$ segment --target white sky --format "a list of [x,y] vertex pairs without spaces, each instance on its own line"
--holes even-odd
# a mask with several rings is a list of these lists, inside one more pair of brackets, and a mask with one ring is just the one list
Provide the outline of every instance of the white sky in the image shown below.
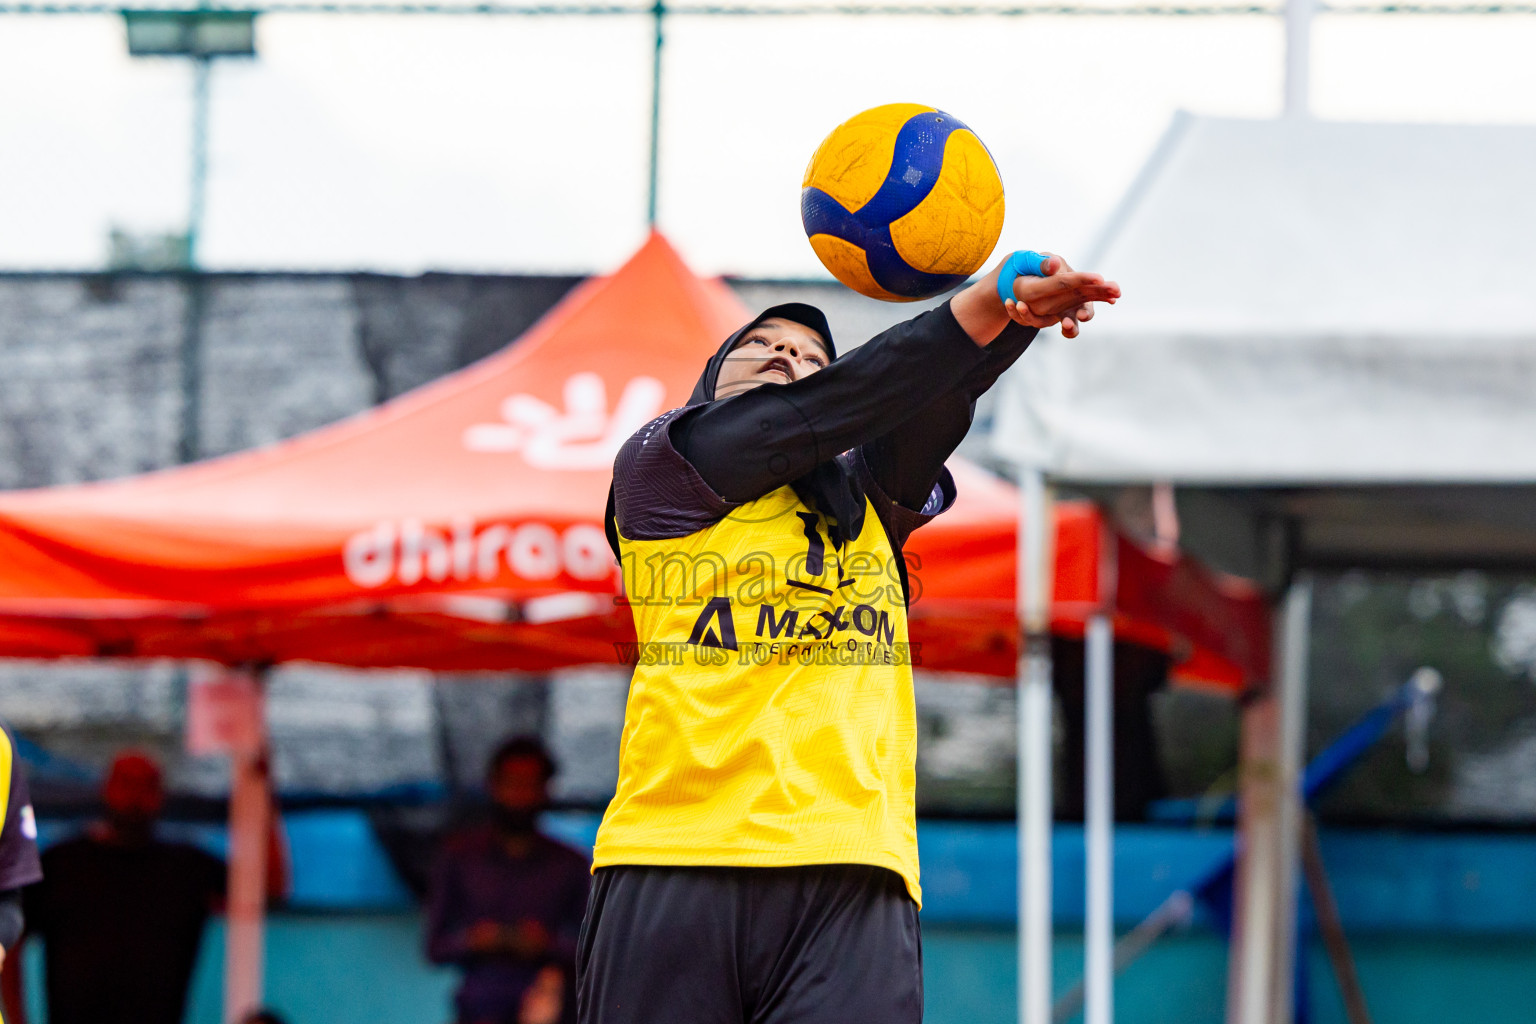
[[[260,20],[257,61],[223,61],[214,71],[211,172],[202,259],[212,269],[587,271],[610,269],[643,240],[651,46],[650,19],[271,15]],[[1278,17],[827,18],[674,17],[669,22],[663,120],[661,225],[699,271],[785,276],[822,275],[798,224],[801,172],[816,143],[835,124],[865,107],[896,100],[929,103],[966,120],[989,146],[1004,175],[1009,211],[1001,247],[1084,252],[1176,110],[1245,117],[1275,116],[1282,100],[1283,29]],[[179,231],[186,209],[191,70],[182,61],[129,59],[118,17],[0,15],[0,269],[100,268],[112,224],[140,231]],[[1321,16],[1314,34],[1313,107],[1318,116],[1340,120],[1536,123],[1536,16]]]

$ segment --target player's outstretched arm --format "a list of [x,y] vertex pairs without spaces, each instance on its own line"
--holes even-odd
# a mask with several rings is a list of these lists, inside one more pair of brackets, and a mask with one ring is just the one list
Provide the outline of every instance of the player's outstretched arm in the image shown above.
[[986,346],[984,360],[973,367],[961,381],[884,434],[862,446],[865,461],[876,483],[894,502],[913,512],[923,509],[941,476],[945,463],[969,432],[978,400],[1027,349],[1038,329],[1009,325]]
[[818,371],[785,384],[766,385],[689,411],[672,423],[670,434],[674,446],[716,494],[734,502],[749,501],[795,480],[819,464],[881,436],[963,380],[972,368],[984,361],[985,353],[944,306],[892,327]]
[[1079,333],[1080,325],[1094,317],[1093,302],[1114,303],[1121,295],[1119,285],[1095,273],[1075,271],[1059,255],[1051,255],[1043,265],[1043,276],[1019,275],[1013,282],[1013,298],[1005,302],[998,294],[998,279],[1004,264],[1000,263],[985,276],[958,293],[951,301],[951,308],[960,324],[977,344],[985,346],[998,336],[1010,320],[1027,327],[1041,328],[1060,325],[1064,336],[1071,338]]
[[[978,373],[987,378],[980,391],[997,378],[985,351],[1011,321],[1030,328],[1078,322],[1091,316],[1090,302],[1117,300],[1119,287],[1097,275],[1074,272],[1057,256],[1046,265],[1047,277],[1022,277],[1014,284],[1014,300],[1006,304],[997,295],[998,268],[954,297],[947,305],[893,327],[823,370],[781,386],[763,387],[693,411],[676,421],[670,431],[673,443],[715,493],[733,502],[752,500],[803,475],[820,462],[885,435],[948,391],[965,385]],[[920,489],[927,470],[914,463],[901,471],[893,495],[899,501]]]
[[1073,306],[1077,299],[1101,295],[1113,303],[1119,288],[1095,274],[1076,274],[1060,256],[1051,256],[1045,263],[1046,277],[1020,277],[1015,283],[1016,296],[1021,285],[1028,301],[1003,302],[998,294],[998,277],[1003,264],[956,296],[951,303],[953,313],[975,343],[985,345],[985,357],[953,388],[913,413],[912,417],[863,447],[866,462],[880,487],[897,503],[911,510],[921,509],[942,473],[943,465],[970,429],[977,399],[1022,355],[1040,327],[1048,325],[1055,311],[1064,308],[1069,312],[1058,320],[1065,335],[1076,336],[1080,323],[1093,318],[1092,300]]

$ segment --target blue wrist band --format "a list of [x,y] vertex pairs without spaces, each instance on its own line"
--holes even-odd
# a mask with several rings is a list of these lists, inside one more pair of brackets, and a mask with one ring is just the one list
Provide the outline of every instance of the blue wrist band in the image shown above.
[[998,280],[998,295],[1003,302],[1014,299],[1013,286],[1016,277],[1023,275],[1044,277],[1044,267],[1049,257],[1038,252],[1025,250],[1012,253],[1004,262],[1000,270]]

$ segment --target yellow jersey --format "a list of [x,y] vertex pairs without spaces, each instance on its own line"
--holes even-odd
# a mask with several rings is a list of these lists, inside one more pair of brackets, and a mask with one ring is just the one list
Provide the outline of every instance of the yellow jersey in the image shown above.
[[642,541],[620,534],[621,563],[638,639],[621,743],[619,784],[597,835],[593,866],[632,865],[785,866],[850,863],[883,866],[901,875],[914,901],[921,902],[915,827],[916,723],[905,605],[897,553],[867,496],[863,530],[839,550],[830,543],[825,523],[787,485],[728,511],[723,517],[685,536]]

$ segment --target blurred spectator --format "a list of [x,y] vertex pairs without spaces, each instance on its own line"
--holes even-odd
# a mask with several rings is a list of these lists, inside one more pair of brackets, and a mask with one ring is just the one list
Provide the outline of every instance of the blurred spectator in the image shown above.
[[[222,860],[192,845],[162,840],[155,833],[165,800],[161,769],[143,753],[125,752],[114,760],[103,788],[104,818],[77,838],[54,845],[42,857],[44,881],[28,891],[27,929],[44,937],[49,1024],[181,1024],[189,984],[208,917],[223,908],[227,868]],[[281,893],[287,887],[285,862],[275,828],[268,860],[270,892]]]
[[[0,970],[6,966],[9,954],[20,942],[24,925],[21,887],[37,882],[42,875],[36,843],[37,831],[23,767],[18,759],[9,731],[0,725]],[[4,992],[7,1020],[20,1020],[19,1015],[11,1010],[21,1004],[19,982],[20,957],[16,957],[4,974]]]
[[456,998],[457,1024],[546,1024],[574,1020],[574,953],[590,882],[588,858],[536,831],[538,814],[548,806],[548,784],[557,767],[539,739],[520,736],[503,743],[488,765],[487,787],[492,803],[490,821],[450,834],[440,851],[430,886],[427,917],[427,952],[432,962],[457,964],[464,973]]

